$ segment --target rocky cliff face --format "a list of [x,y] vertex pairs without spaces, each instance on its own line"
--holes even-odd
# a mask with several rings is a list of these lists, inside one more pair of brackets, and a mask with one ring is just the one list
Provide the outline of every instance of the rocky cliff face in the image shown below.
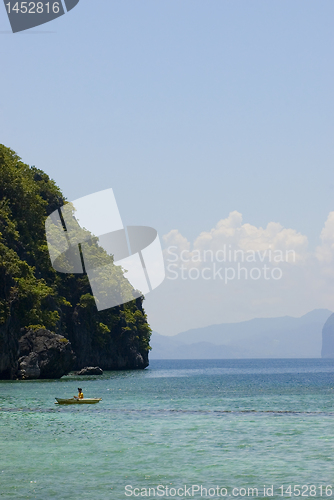
[[322,346],[321,357],[324,358],[334,358],[334,312],[328,319],[325,324],[322,331]]
[[[113,310],[106,313],[110,317],[105,319],[103,324],[112,324],[112,330],[96,328],[97,318],[103,319],[103,313],[98,313],[92,303],[90,307],[82,308],[78,305],[74,310],[72,318],[71,327],[68,333],[76,358],[74,369],[79,370],[86,366],[98,366],[105,370],[132,369],[142,369],[148,366],[148,346],[144,343],[145,339],[138,325],[133,323],[133,318],[128,319],[128,311],[122,306],[117,307]],[[138,298],[135,302],[134,306],[136,321],[143,322],[142,298]]]
[[19,346],[18,339],[18,326],[13,317],[9,317],[0,327],[0,379],[13,379],[18,369]]
[[[0,144],[0,361],[0,379],[10,379],[18,377],[57,378],[71,369],[80,369],[86,366],[99,366],[104,369],[134,369],[145,368],[148,364],[149,341],[151,333],[142,304],[142,298],[130,301],[121,306],[98,312],[86,274],[64,274],[56,272],[50,261],[45,233],[45,220],[48,215],[66,203],[62,193],[52,180],[42,171],[24,164],[13,151]],[[122,287],[133,289],[118,266],[111,267],[110,282],[122,283]],[[75,358],[69,353],[73,349]]]
[[92,296],[89,301],[89,306],[82,307],[78,305],[68,313],[70,319],[66,318],[66,313],[62,314],[57,330],[61,332],[61,326],[66,327],[66,337],[44,328],[20,328],[19,322],[14,313],[8,319],[4,324],[0,325],[0,379],[16,379],[59,378],[73,370],[79,370],[87,366],[98,366],[105,370],[142,369],[146,368],[149,363],[148,356],[149,348],[147,331],[149,327],[142,306],[142,298],[138,298],[126,307],[122,306],[103,312],[97,312]]

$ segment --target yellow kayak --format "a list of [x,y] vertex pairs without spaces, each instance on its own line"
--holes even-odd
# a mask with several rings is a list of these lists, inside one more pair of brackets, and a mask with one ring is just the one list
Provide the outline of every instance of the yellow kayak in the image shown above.
[[73,398],[63,399],[59,398],[55,398],[56,400],[55,404],[94,404],[98,403],[103,399],[101,398],[81,398],[83,399]]

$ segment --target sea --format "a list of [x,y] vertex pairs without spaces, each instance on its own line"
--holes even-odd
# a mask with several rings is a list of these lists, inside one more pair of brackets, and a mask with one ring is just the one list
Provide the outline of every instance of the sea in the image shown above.
[[[81,377],[71,374],[59,380],[0,381],[0,499],[71,499],[98,500],[136,498],[267,498],[334,498],[334,359],[256,359],[250,360],[153,360],[146,370],[106,372],[101,376]],[[84,397],[101,397],[102,401],[95,405],[57,406],[54,397],[66,398],[77,394],[77,387],[83,387]]]

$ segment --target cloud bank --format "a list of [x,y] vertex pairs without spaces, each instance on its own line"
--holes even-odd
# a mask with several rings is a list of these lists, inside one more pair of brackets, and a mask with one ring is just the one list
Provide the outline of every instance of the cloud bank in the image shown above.
[[243,221],[241,212],[233,211],[225,218],[221,220],[210,230],[201,232],[192,243],[175,228],[163,237],[166,272],[166,280],[156,292],[148,297],[146,307],[153,329],[163,334],[174,334],[188,329],[217,323],[241,321],[257,317],[300,316],[316,308],[323,308],[334,310],[334,211],[330,212],[319,237],[319,244],[314,251],[310,251],[307,236],[291,228],[286,228],[277,222],[269,222],[265,228],[255,226]]

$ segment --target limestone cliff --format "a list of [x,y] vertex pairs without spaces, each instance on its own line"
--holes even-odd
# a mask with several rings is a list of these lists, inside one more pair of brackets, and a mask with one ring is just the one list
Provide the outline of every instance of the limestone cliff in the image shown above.
[[334,312],[328,319],[325,324],[322,331],[322,346],[321,357],[324,358],[334,358]]
[[18,368],[19,346],[18,340],[19,336],[18,332],[19,330],[19,326],[12,316],[9,316],[0,326],[0,379],[10,379],[14,378]]
[[[75,370],[79,370],[85,366],[98,366],[104,370],[127,369],[142,369],[148,366],[148,345],[147,338],[143,332],[143,327],[147,325],[142,307],[142,298],[138,298],[131,304],[119,306],[105,312],[97,312],[95,305],[92,300],[90,305],[84,308],[76,306],[73,313],[68,333],[68,337],[76,354]],[[112,325],[112,329],[101,329],[98,322],[98,318],[103,318],[104,324]],[[133,311],[128,310],[132,307]]]
[[[44,224],[47,216],[66,202],[62,193],[52,180],[42,171],[24,164],[12,150],[0,144],[0,356],[0,379],[11,379],[25,372],[27,376],[44,376],[58,377],[70,369],[80,369],[86,366],[99,366],[104,369],[132,369],[145,368],[148,364],[149,341],[151,333],[142,304],[143,297],[114,308],[98,312],[86,274],[58,274],[51,265],[46,241]],[[21,334],[39,330],[44,331],[44,341],[35,339],[28,353],[20,340]],[[69,341],[68,352],[72,349],[75,356],[61,357],[64,353],[59,343]],[[58,345],[53,363],[46,351]],[[112,278],[116,281],[122,271],[114,266]],[[45,372],[43,362],[48,359],[49,367]],[[57,371],[56,367],[58,360],[62,368]],[[45,344],[46,350],[41,349],[41,342]],[[66,341],[61,341],[57,335],[61,335]]]

